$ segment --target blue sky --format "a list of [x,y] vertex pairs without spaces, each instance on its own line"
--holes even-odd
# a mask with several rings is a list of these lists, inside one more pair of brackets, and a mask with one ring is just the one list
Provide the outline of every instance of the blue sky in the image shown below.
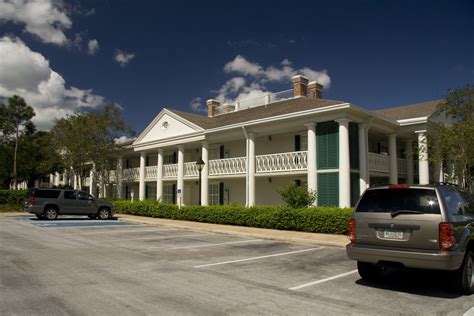
[[139,133],[164,106],[187,111],[201,111],[206,99],[215,97],[231,100],[263,90],[276,91],[290,89],[290,75],[297,73],[309,74],[327,86],[323,98],[348,101],[371,109],[443,98],[449,88],[458,88],[474,82],[474,1],[308,1],[302,2],[276,1],[77,1],[64,0],[63,4],[50,0],[12,3],[8,0],[0,0],[0,69],[0,98],[21,91],[38,114],[37,124],[44,128],[50,127],[52,118],[63,116],[75,110],[95,108],[106,102],[115,102],[123,106],[125,119]]

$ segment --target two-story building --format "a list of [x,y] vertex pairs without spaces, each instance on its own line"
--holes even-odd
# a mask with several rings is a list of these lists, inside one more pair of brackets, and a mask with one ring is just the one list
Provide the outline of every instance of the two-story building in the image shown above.
[[[345,207],[353,205],[361,193],[370,185],[382,183],[415,183],[426,184],[444,177],[439,165],[429,167],[426,133],[440,100],[373,111],[349,102],[322,99],[322,86],[301,76],[294,76],[293,89],[276,93],[269,93],[258,98],[229,104],[222,104],[212,99],[207,101],[208,116],[163,108],[154,119],[133,143],[126,144],[111,174],[112,183],[106,188],[101,184],[100,195],[112,194],[118,197],[131,198],[132,193],[136,199],[160,199],[165,202],[184,204],[198,204],[200,198],[202,205],[217,204],[273,205],[281,203],[278,189],[293,180],[317,193],[316,205],[334,205]],[[89,178],[85,184],[94,193],[97,181]],[[201,158],[204,163],[199,183],[199,171],[195,161]]]

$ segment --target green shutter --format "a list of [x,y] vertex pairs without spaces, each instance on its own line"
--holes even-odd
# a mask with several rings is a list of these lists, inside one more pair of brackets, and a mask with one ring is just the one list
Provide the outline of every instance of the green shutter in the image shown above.
[[353,172],[355,173],[351,173],[350,178],[351,202],[351,206],[355,206],[359,198],[360,194],[359,175],[359,173]]
[[317,200],[319,206],[339,206],[339,173],[318,173],[318,187],[317,194],[318,202]]
[[299,135],[295,135],[294,140],[294,150],[296,151],[300,151],[301,149],[301,136]]
[[358,126],[356,123],[350,122],[349,125],[349,134],[350,164],[350,168],[353,169],[359,169],[359,152],[358,131]]
[[318,123],[316,128],[317,132],[317,161],[318,169],[337,169],[339,164],[339,154],[338,123],[333,121],[329,122]]
[[221,182],[219,184],[219,204],[222,205],[224,204],[224,184],[225,183]]

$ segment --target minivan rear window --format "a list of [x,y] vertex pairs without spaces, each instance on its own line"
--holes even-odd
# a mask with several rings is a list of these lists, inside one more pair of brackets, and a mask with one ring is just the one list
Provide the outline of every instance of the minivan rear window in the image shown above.
[[44,189],[34,190],[33,195],[37,198],[42,198],[57,199],[59,196],[61,192],[60,190],[52,190]]
[[363,196],[357,207],[356,212],[365,212],[390,213],[401,210],[415,211],[430,214],[440,214],[439,202],[435,190],[429,189],[404,188],[402,189],[375,189],[366,191]]

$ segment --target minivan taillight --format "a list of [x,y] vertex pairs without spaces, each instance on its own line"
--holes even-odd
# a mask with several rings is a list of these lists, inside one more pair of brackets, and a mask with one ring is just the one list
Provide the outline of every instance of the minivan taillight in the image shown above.
[[347,225],[348,233],[347,231],[347,236],[351,243],[355,243],[356,241],[356,223],[355,219],[350,219]]
[[454,236],[454,228],[453,224],[449,223],[440,223],[439,226],[439,242],[440,250],[446,251],[452,249],[456,243],[456,240]]

